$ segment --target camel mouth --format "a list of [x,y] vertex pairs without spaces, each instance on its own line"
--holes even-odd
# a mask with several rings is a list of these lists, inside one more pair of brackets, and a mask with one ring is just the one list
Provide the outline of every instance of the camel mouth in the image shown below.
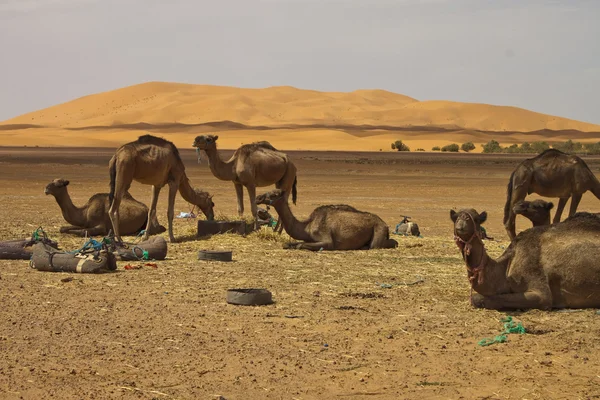
[[45,188],[44,192],[46,196],[47,195],[51,193],[50,192],[48,188]]
[[513,212],[519,214],[524,213],[528,208],[526,205],[522,204],[517,204],[513,206]]

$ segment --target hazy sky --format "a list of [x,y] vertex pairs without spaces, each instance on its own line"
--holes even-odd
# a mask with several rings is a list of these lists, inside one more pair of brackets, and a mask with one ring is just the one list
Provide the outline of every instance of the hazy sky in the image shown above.
[[165,81],[250,87],[290,85],[302,88],[331,91],[350,91],[361,88],[379,88],[408,95],[420,100],[439,99],[510,105],[600,124],[600,1],[594,0],[267,0],[0,0],[0,120],[97,92],[148,81]]

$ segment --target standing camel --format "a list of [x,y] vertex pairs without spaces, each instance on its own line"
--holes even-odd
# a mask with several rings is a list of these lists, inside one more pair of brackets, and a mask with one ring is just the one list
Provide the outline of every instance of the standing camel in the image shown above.
[[516,237],[515,224],[516,215],[513,210],[513,206],[519,201],[524,199],[528,194],[535,193],[545,197],[560,197],[553,222],[559,222],[567,200],[571,197],[569,216],[574,215],[583,194],[589,190],[600,200],[600,183],[584,161],[580,157],[567,154],[555,149],[549,149],[534,157],[523,161],[517,166],[511,175],[507,189],[507,199],[504,211],[504,225],[511,240]]
[[381,248],[394,248],[398,246],[397,241],[389,238],[389,228],[381,218],[374,214],[360,211],[348,205],[325,205],[316,208],[305,221],[299,221],[292,213],[284,193],[279,188],[256,197],[257,204],[272,205],[278,212],[283,226],[290,237],[303,242],[292,242],[284,245],[284,249],[306,249],[314,251],[325,250],[361,250]]
[[128,143],[118,148],[109,163],[110,177],[110,188],[109,199],[111,203],[109,214],[116,240],[121,241],[119,226],[119,207],[124,195],[128,190],[133,180],[148,185],[152,185],[152,193],[146,230],[142,240],[147,240],[151,223],[156,220],[156,208],[160,190],[165,185],[169,185],[168,204],[168,231],[170,242],[174,242],[173,229],[174,208],[175,198],[178,190],[183,198],[190,203],[199,207],[209,221],[214,218],[212,197],[206,192],[192,187],[185,172],[185,168],[178,151],[173,143],[161,138],[150,135],[139,136],[137,141]]
[[[248,192],[252,215],[255,220],[255,228],[258,228],[256,197],[256,188],[275,184],[276,188],[281,189],[285,194],[285,199],[287,203],[291,191],[293,204],[296,204],[297,196],[296,186],[297,182],[295,165],[291,162],[286,154],[277,150],[270,143],[263,141],[240,146],[228,161],[223,161],[218,154],[216,142],[219,136],[203,135],[195,138],[193,146],[207,154],[211,171],[215,177],[221,180],[232,181],[236,191],[239,216],[243,215],[244,210],[243,199],[243,186]],[[283,227],[279,220],[279,217],[275,230],[281,233]]]
[[457,212],[451,209],[450,214],[454,227],[454,238],[466,265],[467,273],[472,290],[471,301],[474,307],[498,310],[567,308],[600,308],[600,265],[597,261],[600,257],[600,218],[593,214],[580,212],[560,223],[532,228],[522,232],[514,239],[499,258],[494,259],[489,256],[479,235],[480,227],[488,217],[485,211],[479,213],[473,209],[464,209]]

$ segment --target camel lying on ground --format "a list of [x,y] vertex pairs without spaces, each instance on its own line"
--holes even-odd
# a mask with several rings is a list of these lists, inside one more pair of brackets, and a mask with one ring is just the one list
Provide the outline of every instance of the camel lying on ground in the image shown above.
[[120,227],[120,202],[134,180],[146,185],[152,185],[152,195],[148,215],[148,228],[141,240],[148,240],[150,222],[156,220],[156,208],[160,191],[165,185],[169,186],[167,215],[168,219],[168,233],[170,242],[174,242],[173,225],[175,197],[178,191],[187,202],[199,207],[208,220],[212,220],[214,216],[212,197],[206,192],[192,187],[185,171],[185,167],[177,149],[173,143],[164,139],[150,135],[142,135],[136,141],[125,144],[118,148],[109,162],[110,182],[110,188],[109,199],[111,203],[109,213],[116,241],[121,241]]
[[553,223],[559,222],[567,200],[571,197],[569,216],[573,215],[576,211],[583,194],[589,190],[600,200],[600,183],[584,161],[580,157],[567,154],[555,149],[549,149],[532,158],[525,160],[519,164],[511,174],[507,188],[507,199],[504,211],[504,224],[511,241],[516,236],[515,225],[516,214],[512,210],[517,201],[524,200],[528,194],[535,193],[545,197],[560,197]]
[[485,222],[487,215],[485,211],[480,214],[475,209],[465,209],[458,212],[450,210],[450,216],[454,224],[455,240],[465,261],[471,287],[476,293],[470,298],[475,307],[499,310],[569,308],[600,308],[600,265],[597,260],[600,259],[600,218],[593,214],[580,212],[557,224],[531,228],[520,233],[511,243],[502,255],[495,260],[488,256],[482,241],[477,233],[481,224]]
[[293,242],[285,244],[284,248],[306,249],[315,251],[324,250],[349,250],[387,248],[397,247],[398,243],[394,240],[389,238],[389,228],[381,218],[374,214],[360,211],[348,205],[327,205],[316,208],[306,220],[300,221],[294,217],[291,211],[284,192],[280,188],[256,197],[256,203],[270,205],[276,209],[285,230],[292,238],[303,242]]
[[[99,193],[92,195],[85,205],[78,207],[73,204],[67,189],[70,181],[63,179],[55,179],[45,187],[45,194],[53,196],[61,209],[63,218],[72,225],[60,227],[60,232],[81,236],[107,235],[112,228],[108,212],[109,206],[109,193]],[[146,226],[148,215],[148,209],[146,205],[136,200],[127,192],[124,196],[120,208],[120,231],[125,235],[131,235],[139,233]],[[167,229],[157,223],[150,225],[150,234],[162,233]]]
[[[223,161],[218,154],[216,142],[219,136],[209,135],[196,136],[193,146],[199,150],[203,150],[207,155],[211,171],[215,177],[221,180],[232,181],[236,190],[238,213],[241,217],[244,211],[243,198],[243,186],[247,189],[252,215],[255,220],[255,229],[259,226],[258,222],[256,200],[256,188],[268,186],[275,184],[276,188],[284,190],[286,203],[291,192],[293,201],[296,205],[297,195],[296,186],[297,182],[295,166],[285,153],[279,151],[268,142],[262,141],[244,145],[238,148],[228,161]],[[275,230],[281,233],[282,227],[278,219]]]

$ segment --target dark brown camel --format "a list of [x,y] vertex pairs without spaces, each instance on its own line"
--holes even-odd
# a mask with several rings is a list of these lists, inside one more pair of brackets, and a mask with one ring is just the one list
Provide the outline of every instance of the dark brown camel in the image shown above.
[[300,221],[294,217],[291,211],[284,192],[280,188],[256,197],[256,204],[262,204],[271,205],[275,208],[288,235],[294,239],[303,241],[287,243],[284,248],[306,249],[314,251],[325,250],[353,250],[397,247],[398,243],[394,240],[389,238],[389,228],[381,218],[374,214],[360,211],[348,205],[328,205],[317,207],[306,220]]
[[600,308],[600,221],[598,216],[588,213],[580,212],[557,224],[532,228],[522,232],[514,239],[502,255],[496,261],[488,255],[478,233],[487,216],[485,211],[480,214],[474,209],[465,209],[458,212],[450,210],[450,216],[454,224],[455,240],[465,261],[471,288],[476,292],[471,298],[474,307],[500,310],[568,308]]
[[535,193],[545,197],[560,197],[553,223],[559,222],[567,200],[571,197],[569,217],[575,213],[582,196],[588,189],[600,200],[600,183],[584,161],[580,157],[567,154],[555,149],[548,149],[535,157],[522,161],[512,173],[507,188],[507,199],[504,211],[504,225],[511,240],[516,237],[515,223],[516,215],[513,210],[514,205],[519,201],[524,199],[528,194]]

